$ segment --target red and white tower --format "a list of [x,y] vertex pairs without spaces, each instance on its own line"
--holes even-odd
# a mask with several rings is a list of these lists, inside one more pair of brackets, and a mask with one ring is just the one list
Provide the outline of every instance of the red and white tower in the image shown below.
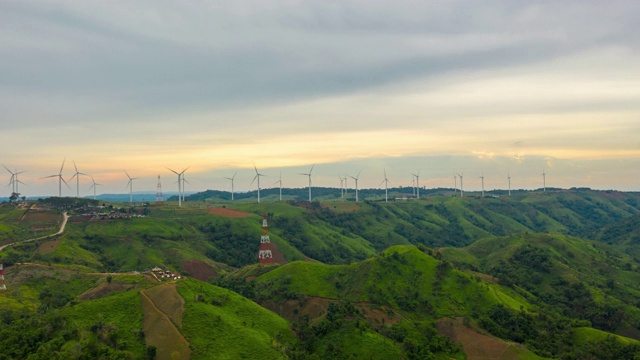
[[163,202],[163,197],[161,183],[160,179],[160,175],[158,175],[158,179],[156,197],[156,204],[162,204]]
[[0,263],[0,290],[5,290],[7,289],[6,286],[3,271],[3,263]]
[[273,263],[273,258],[268,230],[267,219],[266,214],[264,214],[263,217],[262,233],[261,238],[260,247],[258,256],[258,260],[259,264],[266,264]]

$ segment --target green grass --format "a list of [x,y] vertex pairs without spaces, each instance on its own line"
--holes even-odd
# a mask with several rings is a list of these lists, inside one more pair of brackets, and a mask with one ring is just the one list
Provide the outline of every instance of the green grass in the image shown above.
[[[193,359],[203,359],[207,358],[224,359],[252,358],[257,359],[280,359],[285,357],[281,349],[294,340],[293,334],[289,328],[286,320],[231,291],[190,279],[178,283],[178,291],[186,302],[181,331],[190,344]],[[196,301],[196,296],[200,296],[202,301]]]

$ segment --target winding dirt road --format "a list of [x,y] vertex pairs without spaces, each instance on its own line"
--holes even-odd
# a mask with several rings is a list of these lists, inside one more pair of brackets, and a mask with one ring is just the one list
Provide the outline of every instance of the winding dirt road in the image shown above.
[[29,242],[46,239],[49,238],[54,237],[63,233],[65,229],[69,217],[67,213],[68,212],[63,212],[62,215],[63,217],[62,222],[60,228],[56,233],[39,237],[15,242],[0,246],[0,251],[1,251],[7,247],[12,246],[16,244]]

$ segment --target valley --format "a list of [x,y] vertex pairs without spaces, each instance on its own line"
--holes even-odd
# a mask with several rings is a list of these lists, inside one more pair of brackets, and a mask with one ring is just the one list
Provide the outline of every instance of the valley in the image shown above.
[[[447,359],[632,358],[640,352],[640,264],[636,235],[640,216],[640,193],[576,189],[559,191],[517,193],[510,197],[455,197],[434,193],[416,201],[344,201],[329,198],[318,201],[231,202],[197,193],[180,208],[174,204],[103,204],[87,199],[54,198],[38,201],[36,207],[0,204],[0,244],[9,245],[0,250],[7,290],[0,294],[0,341],[7,350],[0,358],[59,359],[75,358],[312,359],[316,358]],[[263,214],[267,215],[275,262],[266,266],[256,264]],[[128,215],[104,218],[82,215],[95,211]],[[167,279],[152,275],[154,267],[177,275]],[[66,227],[59,229],[66,213],[69,217]]]

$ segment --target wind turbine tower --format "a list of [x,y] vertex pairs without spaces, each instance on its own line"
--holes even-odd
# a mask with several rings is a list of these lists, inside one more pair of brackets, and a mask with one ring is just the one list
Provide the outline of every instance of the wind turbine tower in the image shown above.
[[311,169],[310,169],[309,173],[300,173],[300,175],[303,175],[308,176],[309,200],[310,203],[312,201],[311,192],[311,187],[312,183],[311,178],[312,171],[315,165],[312,165]]
[[543,192],[546,192],[546,175],[544,167],[543,170],[542,174],[543,180]]
[[455,173],[454,174],[453,176],[454,180],[454,196],[457,192],[457,177]]
[[280,171],[279,180],[274,183],[275,184],[279,184],[279,201],[282,201],[282,182],[281,173]]
[[356,177],[350,176],[348,176],[355,180],[355,201],[357,202],[359,201],[358,196],[358,181],[360,173],[360,171]]
[[339,178],[341,182],[341,198],[344,198],[344,181],[345,179],[340,176],[339,177]]
[[19,183],[26,184],[24,183],[18,179],[18,175],[24,173],[24,171],[20,171],[14,170],[16,172],[13,172],[6,167],[6,166],[2,165],[11,175],[11,177],[9,183],[12,187],[12,193],[20,194],[19,193]]
[[483,172],[480,177],[481,181],[482,197],[486,196],[485,195],[484,186],[484,177]]
[[182,194],[183,182],[184,172],[190,167],[185,168],[182,172],[178,173],[178,172],[167,167],[167,169],[174,173],[174,174],[178,175],[178,182],[179,191],[178,193],[179,207],[181,207],[182,200],[183,198]]
[[420,170],[416,173],[418,174],[411,174],[415,177],[416,185],[416,198],[418,199],[420,198],[419,191],[420,188],[419,183],[419,178]]
[[130,203],[133,203],[132,198],[132,194],[133,180],[140,179],[138,178],[133,178],[125,171],[125,173],[129,179],[127,186],[129,187],[130,191]]
[[509,171],[508,174],[508,195],[511,196],[511,177]]
[[387,204],[388,200],[388,179],[386,173],[386,168],[384,171],[384,179],[381,183],[381,184],[384,183],[385,185],[385,201]]
[[185,200],[185,183],[191,184],[186,180],[185,175],[183,172],[182,177],[182,202],[186,201]]
[[260,203],[260,177],[265,176],[265,175],[259,173],[254,163],[254,169],[256,173],[256,175],[252,181],[250,185],[251,186],[257,179],[257,191],[258,203]]
[[77,196],[75,197],[79,198],[79,179],[80,175],[83,175],[88,176],[87,174],[79,172],[77,167],[75,163],[75,161],[73,161],[75,172],[73,176],[72,176],[70,180],[71,180],[74,178],[76,178],[77,186]]
[[462,174],[458,174],[458,176],[460,179],[460,189],[461,199],[464,195],[463,186],[463,176]]
[[63,179],[62,174],[63,169],[66,159],[64,159],[62,165],[58,174],[56,174],[44,177],[45,178],[51,178],[56,177],[58,178],[59,186],[59,197],[61,197],[61,186],[63,182],[64,182],[67,187],[69,188],[69,187],[65,180]]
[[94,195],[93,196],[95,201],[97,197],[96,194],[96,189],[98,185],[103,185],[101,184],[96,183],[92,175],[91,177],[92,181],[92,185],[89,189],[93,188]]
[[229,178],[230,177],[224,177],[227,179],[231,181],[231,199],[233,202],[234,198],[234,181],[236,174],[237,176],[237,171],[236,171],[233,176]]

